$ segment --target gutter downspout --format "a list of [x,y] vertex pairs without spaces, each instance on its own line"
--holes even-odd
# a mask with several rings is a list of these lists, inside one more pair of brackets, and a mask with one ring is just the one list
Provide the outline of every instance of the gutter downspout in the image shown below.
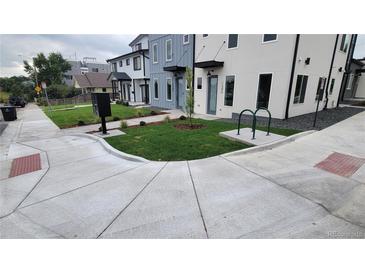
[[192,88],[193,92],[193,97],[194,99],[195,87],[195,34],[193,34],[193,57],[192,72],[192,80],[193,90]]
[[291,73],[290,78],[288,93],[287,102],[286,106],[285,119],[288,119],[289,117],[289,108],[291,97],[292,88],[294,75],[295,71],[296,62],[298,49],[300,37],[300,34],[297,34],[296,37],[294,52],[293,57]]
[[326,110],[328,105],[328,91],[331,80],[333,65],[336,53],[337,46],[338,42],[339,34],[337,34],[336,37],[335,43],[333,51],[332,58],[329,71],[327,84],[325,92],[326,100],[325,106],[324,106],[323,110]]

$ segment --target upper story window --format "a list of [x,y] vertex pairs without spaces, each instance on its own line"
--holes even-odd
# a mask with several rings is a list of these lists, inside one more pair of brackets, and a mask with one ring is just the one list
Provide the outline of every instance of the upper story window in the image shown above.
[[152,53],[153,63],[158,63],[158,46],[157,44],[153,44],[152,49]]
[[112,63],[112,70],[113,72],[117,72],[117,63]]
[[142,44],[141,43],[137,43],[135,46],[135,51],[143,49],[142,48]]
[[139,56],[135,57],[133,59],[133,66],[134,70],[141,70],[141,57]]
[[189,42],[189,36],[190,35],[186,34],[184,35],[183,36],[183,44],[188,44]]
[[130,64],[130,59],[128,57],[126,60],[126,65],[129,66]]
[[294,97],[294,104],[303,103],[304,103],[305,96],[308,79],[308,76],[304,75],[298,75],[297,78],[296,87]]
[[263,41],[263,43],[275,41],[277,40],[277,34],[264,34],[263,37],[262,43]]
[[203,34],[203,37],[207,37],[209,35],[207,34]]
[[166,61],[171,61],[172,59],[172,40],[170,39],[168,40],[166,40],[165,50],[166,52]]
[[228,48],[236,48],[238,45],[238,34],[229,34],[228,41]]
[[349,45],[349,41],[350,35],[343,34],[341,39],[340,50],[344,52],[348,52],[347,51]]
[[92,68],[92,72],[99,72],[98,68]]
[[119,61],[119,67],[122,67],[123,65],[123,61],[121,61],[123,60]]

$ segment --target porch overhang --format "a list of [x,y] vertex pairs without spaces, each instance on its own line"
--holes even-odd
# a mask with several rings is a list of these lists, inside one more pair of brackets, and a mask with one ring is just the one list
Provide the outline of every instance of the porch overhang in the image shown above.
[[186,67],[180,66],[167,66],[169,67],[164,67],[163,69],[164,71],[173,72],[184,72],[186,71]]
[[223,67],[224,63],[223,61],[219,61],[212,60],[208,61],[196,62],[195,65],[194,63],[195,67],[200,68],[208,68],[219,67]]

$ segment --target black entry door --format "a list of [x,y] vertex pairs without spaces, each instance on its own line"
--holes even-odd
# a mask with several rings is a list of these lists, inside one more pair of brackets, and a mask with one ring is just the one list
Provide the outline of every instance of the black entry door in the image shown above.
[[271,86],[272,78],[272,74],[260,74],[259,79],[258,90],[257,103],[256,107],[258,108],[262,107],[263,108],[268,108],[270,95]]

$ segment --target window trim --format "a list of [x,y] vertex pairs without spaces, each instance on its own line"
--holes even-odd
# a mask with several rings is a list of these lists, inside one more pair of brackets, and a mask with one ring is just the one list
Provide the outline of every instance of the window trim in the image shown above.
[[[167,39],[165,42],[165,61],[167,62],[171,62],[172,60],[172,39]],[[171,59],[168,59],[167,56],[167,45],[170,40],[171,44]]]
[[268,104],[268,109],[269,109],[272,93],[272,88],[274,80],[274,74],[275,76],[274,72],[267,72],[263,71],[265,72],[259,72],[257,78],[256,92],[255,101],[255,105],[257,104],[257,100],[259,91],[260,75],[269,74],[273,75],[272,76],[271,78],[270,89],[270,94]]
[[[167,77],[166,80],[166,101],[170,101],[168,102],[174,101],[172,100],[173,96],[173,82],[171,77]],[[167,93],[168,87],[167,89],[168,85],[168,81],[170,80],[171,82],[171,99],[168,99],[168,95],[167,97],[168,91]]]
[[[228,74],[230,75],[225,75],[224,84],[224,95],[223,106],[226,107],[233,107],[235,90],[236,88],[236,75],[234,74]],[[227,77],[231,77],[233,76],[234,78],[233,95],[232,100],[232,106],[228,105],[225,104],[226,98],[226,87]],[[271,86],[270,88],[270,94],[271,92]]]
[[279,35],[277,33],[276,35],[276,39],[274,40],[264,41],[264,38],[265,34],[262,34],[261,44],[263,44],[274,43],[278,41],[278,39]]
[[227,50],[231,50],[236,49],[239,47],[239,34],[237,34],[237,45],[234,47],[229,47],[229,35],[231,34],[228,34],[227,37]]
[[[153,43],[152,46],[152,60],[153,64],[158,64],[158,45],[157,43]],[[156,61],[153,59],[155,58],[154,49],[155,45],[156,47]]]
[[[183,40],[183,45],[186,45],[190,43],[190,35],[188,34],[183,34],[183,38],[182,36]],[[185,37],[186,35],[188,38],[187,42],[186,43],[184,39]]]
[[[159,96],[160,90],[159,91],[160,87],[159,84],[159,80],[158,78],[154,78],[153,81],[153,99],[155,100],[159,100]],[[158,90],[157,91],[158,97],[155,97],[156,93],[155,88],[155,83],[157,83]]]
[[[309,79],[309,74],[299,74],[299,72],[296,76],[296,80],[293,94],[293,96],[294,94],[292,103],[295,107],[297,105],[301,105],[305,103],[305,98],[308,87]],[[298,78],[299,75],[303,76],[307,76],[307,85],[305,90],[305,94],[303,102],[300,102],[301,91],[300,89],[299,100],[297,103],[294,102],[295,98],[295,93],[296,85]],[[302,86],[303,81],[301,84],[301,88]]]

